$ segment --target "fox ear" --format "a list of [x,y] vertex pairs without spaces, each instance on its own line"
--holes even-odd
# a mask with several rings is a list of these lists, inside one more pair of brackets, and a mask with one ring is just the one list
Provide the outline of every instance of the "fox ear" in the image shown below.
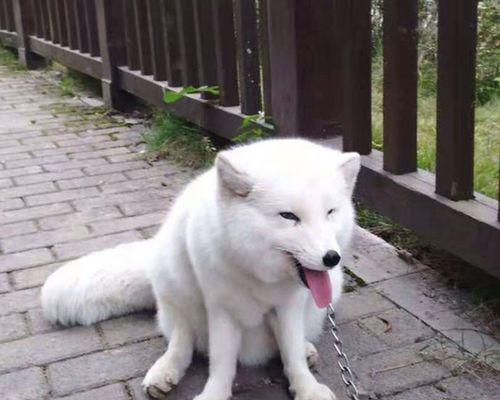
[[342,173],[343,174],[349,189],[352,192],[356,183],[356,181],[360,168],[360,154],[353,152],[349,152],[347,153],[343,153],[341,157],[340,166],[339,166]]
[[241,197],[246,197],[250,192],[253,186],[250,177],[245,173],[240,171],[232,164],[227,155],[226,152],[218,153],[215,164],[216,166],[218,176],[221,183],[224,187],[232,193]]

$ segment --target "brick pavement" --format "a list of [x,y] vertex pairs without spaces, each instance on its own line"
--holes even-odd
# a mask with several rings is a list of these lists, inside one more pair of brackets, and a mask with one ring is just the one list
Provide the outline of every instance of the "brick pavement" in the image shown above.
[[[12,74],[0,65],[0,400],[60,399],[82,400],[87,399],[145,399],[140,390],[140,379],[166,347],[155,326],[153,315],[145,313],[122,317],[89,327],[62,328],[48,324],[40,314],[39,289],[47,276],[65,261],[98,249],[151,236],[175,195],[193,173],[168,161],[149,164],[140,157],[142,124],[126,124],[121,116],[111,117],[77,99],[61,98],[54,86],[37,73]],[[360,229],[355,240],[356,246],[350,270],[367,283],[344,296],[338,315],[345,348],[351,359],[366,398],[391,400],[500,399],[498,373],[478,362],[477,358],[498,369],[498,342],[464,319],[448,297],[443,300],[439,276],[425,265],[404,262],[390,245]],[[285,382],[277,363],[264,368],[239,370],[234,399],[288,399]],[[336,389],[339,399],[345,399],[329,336],[325,333],[319,346],[322,359],[318,372],[320,378]],[[201,388],[206,377],[206,362],[198,359],[182,383],[172,394],[172,400],[191,399]],[[440,296],[425,296],[429,288],[439,291]]]

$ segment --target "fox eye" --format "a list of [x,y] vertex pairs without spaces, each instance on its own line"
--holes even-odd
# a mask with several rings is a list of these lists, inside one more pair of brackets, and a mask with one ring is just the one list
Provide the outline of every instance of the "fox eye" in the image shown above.
[[327,216],[329,216],[335,213],[336,213],[337,209],[333,208],[331,209],[327,212]]
[[293,213],[291,212],[280,212],[279,215],[283,218],[289,220],[296,221],[294,222],[299,222],[300,220],[300,218]]

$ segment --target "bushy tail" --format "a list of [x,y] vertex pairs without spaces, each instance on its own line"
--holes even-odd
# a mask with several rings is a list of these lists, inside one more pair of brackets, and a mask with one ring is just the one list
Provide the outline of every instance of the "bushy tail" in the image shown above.
[[42,306],[45,317],[50,321],[54,323],[58,322],[64,325],[80,324],[87,325],[112,317],[155,307],[155,300],[147,272],[148,265],[151,261],[153,242],[150,240],[123,244],[107,250],[96,252],[66,264],[51,275],[45,283],[42,289]]

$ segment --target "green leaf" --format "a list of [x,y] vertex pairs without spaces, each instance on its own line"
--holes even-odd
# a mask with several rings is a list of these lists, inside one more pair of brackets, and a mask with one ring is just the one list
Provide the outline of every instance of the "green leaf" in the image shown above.
[[185,93],[182,91],[178,92],[172,91],[166,91],[164,97],[164,102],[167,104],[171,104],[175,103],[184,97]]
[[196,88],[197,87],[189,86],[184,88],[178,92],[174,91],[169,91],[165,92],[164,99],[165,104],[172,104],[178,101],[183,98],[186,94],[203,93],[209,93],[213,95],[218,96],[219,94],[219,90],[218,86],[204,86]]

